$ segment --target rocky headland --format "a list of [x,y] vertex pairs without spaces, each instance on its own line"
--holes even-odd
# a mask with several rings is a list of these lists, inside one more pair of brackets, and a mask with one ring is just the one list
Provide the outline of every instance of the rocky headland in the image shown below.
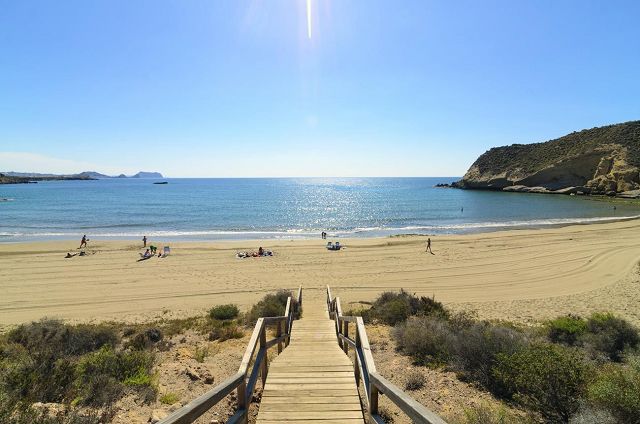
[[93,180],[96,179],[88,176],[77,175],[63,176],[62,175],[56,176],[36,176],[32,177],[22,176],[7,175],[0,173],[0,184],[21,184],[36,183],[40,181],[67,180]]
[[117,178],[147,178],[154,179],[163,178],[162,174],[158,172],[149,172],[141,171],[131,176],[127,176],[123,174],[116,176],[111,176],[92,171],[86,171],[76,174],[63,175],[35,173],[15,172],[8,172],[0,173],[0,184],[20,184],[35,183],[39,181],[68,180],[91,180]]
[[640,121],[631,121],[623,123],[578,131],[550,141],[532,144],[517,144],[493,148],[481,155],[471,166],[462,179],[451,185],[458,188],[496,190],[515,192],[606,195],[633,198],[640,198]]

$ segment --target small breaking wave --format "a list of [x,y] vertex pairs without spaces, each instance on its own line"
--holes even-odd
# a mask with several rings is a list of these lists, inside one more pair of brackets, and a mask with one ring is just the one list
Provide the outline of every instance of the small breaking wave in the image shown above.
[[[46,239],[55,238],[64,239],[81,237],[85,232],[91,238],[115,239],[124,238],[137,238],[143,235],[156,238],[185,239],[213,239],[217,240],[232,239],[281,239],[308,238],[317,237],[322,229],[312,228],[270,229],[246,230],[227,229],[205,230],[168,230],[111,232],[100,227],[93,233],[89,227],[80,232],[76,231],[31,231],[0,232],[0,239]],[[490,231],[519,228],[536,228],[621,221],[640,218],[640,214],[635,216],[609,217],[572,218],[559,218],[524,220],[475,222],[429,225],[385,226],[361,227],[350,229],[341,229],[325,230],[333,237],[372,237],[412,233],[421,234],[449,234]]]

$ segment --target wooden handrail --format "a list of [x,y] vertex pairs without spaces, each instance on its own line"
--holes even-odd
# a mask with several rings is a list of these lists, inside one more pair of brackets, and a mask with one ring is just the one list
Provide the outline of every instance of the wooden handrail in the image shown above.
[[[278,344],[278,354],[282,351],[283,342],[285,347],[289,345],[293,320],[301,310],[302,300],[302,286],[299,286],[295,303],[291,297],[288,297],[284,315],[276,317],[264,317],[258,319],[250,338],[237,373],[209,391],[174,412],[166,418],[160,421],[159,424],[190,424],[235,390],[237,390],[237,400],[238,408],[234,415],[228,420],[226,424],[243,423],[248,423],[248,412],[255,386],[260,375],[264,385],[268,372],[267,350]],[[267,328],[269,324],[275,324],[277,331],[276,337],[267,341]],[[253,358],[253,364],[250,373],[249,368]],[[257,348],[258,353],[254,357]]]
[[[378,423],[384,423],[383,418],[379,415],[378,406],[379,393],[385,395],[409,417],[414,423],[427,424],[447,424],[443,419],[416,401],[397,386],[386,379],[377,372],[365,327],[362,317],[350,316],[343,316],[339,297],[332,298],[330,286],[326,286],[327,304],[329,316],[335,323],[337,342],[347,355],[350,345],[354,350],[354,371],[357,386],[362,378],[367,404],[367,414],[371,422]],[[349,323],[355,324],[355,336],[349,337]]]

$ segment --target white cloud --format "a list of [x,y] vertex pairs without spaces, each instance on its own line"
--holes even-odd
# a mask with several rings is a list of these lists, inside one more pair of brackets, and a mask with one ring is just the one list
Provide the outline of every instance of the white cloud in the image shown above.
[[0,171],[28,172],[62,174],[72,174],[87,171],[94,171],[109,174],[119,174],[127,170],[123,170],[99,165],[94,163],[53,157],[27,152],[4,152],[0,151]]

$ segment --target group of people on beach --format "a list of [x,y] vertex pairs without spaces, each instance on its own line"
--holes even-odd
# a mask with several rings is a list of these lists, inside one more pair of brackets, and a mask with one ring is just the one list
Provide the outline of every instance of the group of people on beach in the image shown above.
[[148,240],[145,234],[142,239],[143,244],[143,248],[146,248],[145,252],[140,255],[141,259],[138,261],[149,259],[156,256],[159,258],[168,256],[169,247],[165,245],[164,253],[158,250],[158,247],[150,244],[147,248],[147,242]]
[[269,250],[263,249],[263,247],[259,247],[258,251],[243,251],[237,252],[236,257],[239,258],[259,257],[268,256],[273,256],[273,252]]

